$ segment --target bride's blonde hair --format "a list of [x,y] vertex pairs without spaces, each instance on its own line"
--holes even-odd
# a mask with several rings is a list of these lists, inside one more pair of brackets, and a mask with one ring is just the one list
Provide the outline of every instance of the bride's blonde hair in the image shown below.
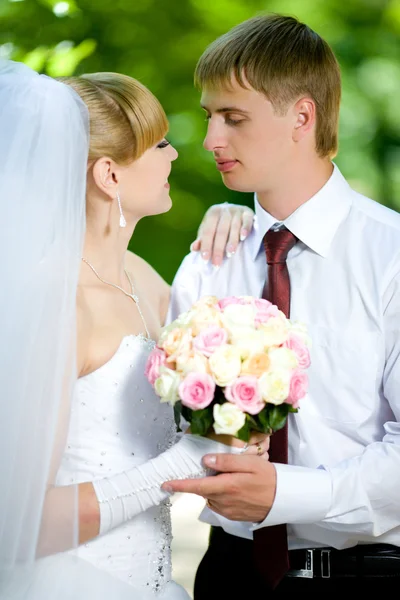
[[127,164],[137,159],[148,149],[162,140],[168,130],[168,122],[165,112],[157,98],[140,82],[128,76],[111,72],[102,72],[70,77],[63,77],[58,80],[70,86],[77,92],[88,108],[90,120],[90,140],[89,161],[105,156],[109,157],[119,164]]

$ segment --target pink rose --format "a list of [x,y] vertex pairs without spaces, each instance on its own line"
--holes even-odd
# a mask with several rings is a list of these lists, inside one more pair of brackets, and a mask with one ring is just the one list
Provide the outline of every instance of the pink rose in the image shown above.
[[145,370],[145,375],[152,386],[155,382],[160,375],[160,368],[165,365],[166,361],[166,353],[161,348],[156,347],[152,351],[149,356],[146,363]]
[[278,307],[267,300],[263,299],[255,299],[255,304],[257,311],[255,319],[256,326],[269,320],[269,318],[278,316],[279,312]]
[[237,378],[233,383],[225,388],[224,393],[227,400],[237,405],[242,411],[252,415],[257,414],[266,406],[262,399],[258,384],[258,379],[254,376],[243,376]]
[[300,369],[306,369],[311,365],[310,356],[308,348],[300,337],[292,333],[290,333],[287,341],[282,345],[292,350],[296,355],[298,361],[298,365]]
[[200,332],[193,341],[193,345],[195,349],[202,353],[204,356],[209,357],[213,354],[216,349],[227,342],[228,336],[226,330],[217,326],[209,326]]
[[214,397],[215,389],[215,383],[212,377],[206,373],[193,372],[188,374],[179,386],[179,395],[182,401],[182,404],[193,410],[198,410],[203,409],[210,405]]
[[295,370],[292,375],[290,383],[290,388],[289,395],[286,401],[287,403],[292,405],[294,408],[298,408],[298,402],[306,395],[308,388],[308,377],[306,373],[299,370]]
[[229,296],[219,300],[218,304],[219,308],[223,311],[226,307],[232,304],[239,304],[243,305],[247,302],[242,298],[237,297],[233,296]]

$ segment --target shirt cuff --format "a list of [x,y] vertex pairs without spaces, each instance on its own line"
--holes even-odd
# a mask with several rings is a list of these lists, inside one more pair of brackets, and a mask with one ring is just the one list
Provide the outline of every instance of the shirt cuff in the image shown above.
[[315,469],[304,467],[274,463],[277,474],[277,486],[275,499],[272,507],[264,521],[252,524],[251,528],[253,531],[263,527],[281,524],[301,524],[314,523],[323,520],[329,510],[332,499],[332,479],[330,473],[321,468]]
[[252,523],[248,522],[232,521],[216,513],[215,513],[206,506],[202,511],[199,517],[199,520],[210,525],[222,527],[226,533],[239,537],[251,540],[253,539],[253,533],[251,529]]

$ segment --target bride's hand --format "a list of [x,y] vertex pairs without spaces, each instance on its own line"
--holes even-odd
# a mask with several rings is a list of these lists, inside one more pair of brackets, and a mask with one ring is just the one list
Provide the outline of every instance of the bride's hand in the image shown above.
[[212,257],[212,264],[216,266],[220,266],[225,255],[229,258],[236,252],[239,242],[244,240],[253,229],[254,212],[250,207],[226,203],[211,206],[206,212],[198,230],[197,239],[191,244],[191,251],[200,251],[202,257],[206,262]]

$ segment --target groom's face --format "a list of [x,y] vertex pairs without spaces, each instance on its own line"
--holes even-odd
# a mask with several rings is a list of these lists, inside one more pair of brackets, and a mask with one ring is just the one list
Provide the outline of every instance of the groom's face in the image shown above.
[[228,89],[205,88],[202,93],[201,104],[207,114],[208,128],[204,146],[207,150],[213,152],[217,168],[221,173],[225,185],[230,189],[246,192],[269,192],[284,175],[294,150],[292,134],[295,123],[295,114],[290,110],[284,115],[277,114],[266,96],[250,87],[246,90],[234,80]]

